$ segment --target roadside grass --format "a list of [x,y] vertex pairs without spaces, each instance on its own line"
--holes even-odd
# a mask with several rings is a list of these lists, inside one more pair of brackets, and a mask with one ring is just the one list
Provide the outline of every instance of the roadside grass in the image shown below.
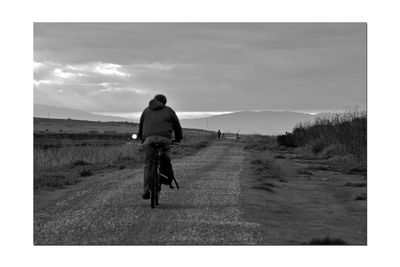
[[357,196],[356,196],[354,200],[358,201],[363,200],[367,200],[367,194],[365,193],[363,193],[361,194]]
[[[132,141],[105,140],[97,139],[93,140],[77,139],[61,139],[67,136],[74,138],[72,133],[59,135],[53,133],[47,140],[42,134],[39,138],[40,142],[35,141],[34,152],[34,190],[43,189],[50,190],[59,189],[66,185],[76,184],[80,181],[79,177],[91,177],[95,171],[105,169],[114,169],[119,170],[136,167],[142,164],[144,155],[139,141]],[[194,154],[199,150],[205,148],[215,140],[215,133],[207,131],[197,130],[188,130],[184,129],[184,138],[180,144],[172,148],[172,158],[180,158]],[[89,138],[96,138],[96,134],[91,134]],[[79,138],[85,135],[79,134]],[[97,137],[102,138],[103,134]]]
[[91,164],[83,160],[78,160],[76,161],[75,161],[71,164],[74,166],[84,166],[89,165]]
[[[345,144],[339,143],[334,143],[326,145],[318,138],[314,139],[310,138],[309,142],[305,142],[302,146],[296,147],[291,146],[287,147],[280,144],[276,136],[265,136],[253,135],[244,137],[245,145],[244,149],[251,153],[252,165],[260,165],[254,168],[254,172],[258,175],[265,175],[266,166],[270,177],[279,177],[278,180],[282,182],[287,182],[285,175],[285,165],[286,159],[294,159],[300,163],[304,163],[308,165],[312,164],[299,173],[300,175],[313,176],[312,171],[333,171],[342,172],[348,174],[360,174],[366,177],[367,169],[363,162],[362,162],[349,152]],[[353,120],[357,120],[361,115],[361,120],[367,119],[362,114],[354,113],[334,117],[335,123],[344,123]],[[356,122],[357,127],[364,127],[364,122]],[[291,140],[296,137],[296,134],[290,134]],[[324,123],[329,125],[330,120],[325,120]],[[269,162],[265,162],[264,158],[270,158]],[[271,158],[269,153],[276,153]]]
[[299,124],[293,129],[292,133],[287,133],[277,137],[277,142],[288,147],[304,147],[312,153],[327,158],[339,155],[349,154],[360,164],[366,168],[367,162],[367,116],[366,112],[359,112],[355,109],[347,112],[320,116],[312,123],[303,123]]
[[81,177],[85,177],[92,176],[93,174],[93,173],[90,169],[86,169],[84,170],[83,170],[79,173]]
[[358,183],[346,183],[345,186],[354,187],[366,187],[367,185],[366,183],[360,182]]
[[34,165],[36,169],[54,167],[60,167],[68,165],[77,166],[81,166],[99,163],[108,164],[115,164],[122,159],[129,158],[136,162],[140,161],[140,156],[137,152],[137,145],[131,144],[124,144],[126,145],[110,146],[88,146],[83,147],[79,146],[43,149],[38,148],[34,150]]
[[[334,156],[330,158],[325,161],[325,165],[327,165],[327,169],[330,171],[335,171],[342,172],[348,174],[362,174],[366,175],[367,171],[366,166],[353,158],[352,156],[347,154],[348,155],[340,155]],[[362,170],[362,172],[354,172],[354,170]]]
[[[96,145],[82,146],[78,144],[73,146],[65,146],[45,148],[35,147],[34,152],[34,165],[35,169],[55,167],[60,167],[68,165],[75,166],[82,166],[100,163],[107,165],[115,165],[122,161],[130,161],[140,163],[143,159],[143,153],[140,151],[141,143],[137,141],[126,142],[118,145],[105,145],[98,141]],[[174,147],[173,149],[174,153],[177,157],[182,156],[186,156],[195,152],[200,149],[207,147],[211,142],[215,140],[214,134],[209,132],[197,132],[193,130],[184,133],[184,138],[181,144]]]
[[76,177],[68,177],[64,175],[43,175],[35,177],[34,182],[34,188],[35,190],[40,189],[45,189],[50,190],[61,189],[68,185],[72,185],[76,184],[81,181]]
[[262,189],[270,192],[274,192],[273,188],[278,186],[271,181],[275,180],[274,181],[286,183],[287,182],[286,175],[287,175],[283,166],[279,163],[275,161],[269,159],[267,153],[253,153],[253,159],[250,160],[250,164],[252,165],[252,169],[255,176],[255,183],[253,188],[258,189]]
[[139,125],[136,123],[125,121],[126,122],[118,121],[111,121],[107,122],[93,121],[70,119],[65,119],[43,118],[34,117],[34,126],[35,132],[47,132],[49,133],[62,131],[64,133],[83,133],[87,134],[91,131],[95,131],[98,133],[103,133],[106,131],[111,131],[117,133],[117,134],[122,133],[137,132]]
[[289,158],[296,160],[297,162],[311,164],[305,169],[312,171],[331,171],[340,172],[348,174],[360,174],[366,176],[367,170],[365,166],[348,153],[343,153],[343,151],[334,152],[328,148],[330,152],[327,154],[325,153],[326,149],[324,149],[321,153],[317,154],[312,153],[310,149],[306,147],[300,147],[295,149],[295,154]]
[[246,150],[265,151],[271,148],[276,146],[276,137],[274,136],[253,135],[252,135],[244,135],[243,137],[242,135],[242,140],[245,144],[244,149]]
[[[253,188],[267,191],[272,193],[276,191],[272,189],[278,186],[274,183],[270,180],[275,180],[281,182],[287,182],[285,172],[283,167],[275,161],[269,160],[268,157],[268,150],[275,148],[277,148],[276,137],[274,136],[251,135],[242,137],[245,144],[244,149],[251,153],[251,158],[250,163],[252,167],[255,178]],[[285,157],[281,155],[274,158],[285,159]]]
[[[355,210],[360,210],[360,216],[364,216],[364,211],[359,208],[364,206],[366,197],[363,193],[367,182],[362,177],[366,169],[361,167],[359,162],[347,152],[343,153],[342,148],[337,149],[333,146],[326,147],[317,154],[313,153],[310,147],[283,147],[278,144],[271,144],[266,151],[264,143],[257,146],[254,142],[248,142],[246,159],[249,165],[244,173],[245,188],[249,188],[250,195],[261,197],[256,201],[262,205],[257,210],[253,207],[255,202],[250,202],[249,209],[253,214],[262,213],[265,201],[270,201],[275,208],[277,203],[286,206],[292,206],[303,215],[310,212],[310,217],[316,214],[310,221],[310,227],[301,238],[297,238],[297,244],[308,245],[348,245],[349,240],[338,238],[346,235],[335,236],[336,228],[331,224],[327,225],[326,221],[330,221],[335,217],[325,213],[326,203],[338,203],[325,201],[317,202],[315,198],[309,198],[308,194],[318,190],[322,187],[330,186],[326,193],[336,197],[331,201],[345,200],[345,206]],[[289,218],[296,218],[298,212],[288,209],[276,209],[273,213],[282,213],[288,211]],[[269,223],[270,213],[258,220]],[[344,175],[347,171],[359,176],[352,176]],[[329,231],[321,234],[320,230],[328,227]],[[324,220],[320,222],[318,214],[323,214]],[[334,173],[338,169],[342,170],[343,176],[339,173]],[[330,181],[322,186],[320,181]],[[333,238],[325,235],[333,232]],[[286,181],[290,184],[283,184],[282,181]],[[290,195],[290,201],[286,197]],[[345,212],[343,217],[347,217]]]

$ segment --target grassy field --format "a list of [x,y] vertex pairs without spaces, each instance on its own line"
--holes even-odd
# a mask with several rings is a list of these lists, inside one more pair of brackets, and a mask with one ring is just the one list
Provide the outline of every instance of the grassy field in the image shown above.
[[[86,121],[34,118],[34,189],[57,189],[69,185],[77,183],[82,179],[105,169],[120,169],[138,167],[143,161],[142,144],[138,141],[132,140],[131,135],[139,130],[137,124],[121,122],[90,122]],[[180,145],[174,147],[172,151],[172,159],[190,155],[207,145],[215,139],[215,133],[207,131],[190,129],[184,129],[184,137]]]
[[78,120],[68,119],[34,118],[34,132],[37,133],[87,133],[92,132],[96,134],[100,134],[109,131],[117,133],[133,133],[138,131],[138,124],[130,122],[111,122],[89,121]]
[[339,155],[343,156],[350,155],[359,164],[366,168],[367,162],[367,116],[365,112],[350,111],[352,112],[341,113],[323,116],[316,119],[314,123],[300,124],[293,129],[292,133],[287,133],[278,137],[278,142],[282,145],[290,147],[301,147],[311,152],[316,155],[327,158]]
[[[332,149],[329,144],[317,153],[306,141],[304,145],[292,146],[289,142],[288,146],[284,146],[275,136],[243,136],[241,142],[245,142],[244,149],[247,153],[242,173],[243,185],[241,199],[245,217],[250,218],[261,225],[262,232],[272,243],[275,237],[279,237],[279,244],[288,244],[293,243],[305,245],[326,245],[367,244],[367,170],[360,161],[345,149],[340,150]],[[363,136],[361,130],[359,136]],[[286,134],[285,137],[293,135]]]

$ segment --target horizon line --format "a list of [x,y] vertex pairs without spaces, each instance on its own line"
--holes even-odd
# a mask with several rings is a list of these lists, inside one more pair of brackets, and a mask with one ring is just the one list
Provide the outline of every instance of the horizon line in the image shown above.
[[[236,113],[241,112],[261,112],[265,111],[276,112],[292,112],[305,114],[312,115],[316,115],[324,113],[339,113],[344,112],[350,108],[343,107],[339,109],[285,109],[255,109],[241,110],[219,111],[175,111],[179,118],[180,119],[194,119],[209,118],[213,116],[220,115]],[[98,112],[88,111],[67,107],[58,107],[45,104],[35,103],[33,104],[43,105],[56,108],[63,108],[83,111],[92,114],[96,115],[111,116],[115,116],[132,120],[137,120],[140,118],[142,111],[126,112]],[[362,111],[366,109],[358,109]]]
[[[177,115],[180,119],[195,119],[208,118],[213,116],[229,114],[243,112],[261,112],[265,111],[278,112],[292,112],[306,114],[311,115],[315,115],[323,113],[341,112],[345,110],[300,110],[278,109],[264,109],[262,110],[246,110],[224,111],[175,111]],[[116,116],[125,118],[130,119],[139,119],[142,113],[142,111],[138,112],[88,112],[90,113],[98,115],[112,116]]]

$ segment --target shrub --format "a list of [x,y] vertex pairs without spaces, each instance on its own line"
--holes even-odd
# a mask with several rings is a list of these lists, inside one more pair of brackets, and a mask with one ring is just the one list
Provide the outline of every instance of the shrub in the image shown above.
[[317,154],[321,152],[324,148],[324,144],[322,140],[317,140],[311,144],[312,150],[313,153]]
[[326,238],[315,238],[310,241],[311,242],[305,243],[303,244],[307,245],[347,245],[347,242],[339,238],[333,239],[329,237],[324,237]]
[[294,129],[292,133],[287,133],[279,138],[278,141],[282,144],[287,144],[288,140],[293,141],[296,146],[311,146],[311,150],[315,153],[320,153],[326,148],[330,147],[330,149],[334,148],[343,153],[345,151],[353,156],[358,162],[364,166],[366,166],[367,160],[367,116],[365,112],[350,111],[346,113],[335,114],[328,116],[318,117],[314,123],[305,123],[297,125]]
[[288,147],[297,147],[297,145],[295,141],[294,135],[291,133],[286,132],[284,135],[278,135],[277,138],[277,143],[280,145]]
[[87,177],[93,175],[92,171],[88,169],[81,171],[80,174],[82,177]]

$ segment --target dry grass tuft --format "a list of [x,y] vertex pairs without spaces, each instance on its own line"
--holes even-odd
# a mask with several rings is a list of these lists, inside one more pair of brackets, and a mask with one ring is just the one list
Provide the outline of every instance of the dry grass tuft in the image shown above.
[[80,180],[75,177],[67,177],[64,175],[39,175],[41,176],[36,176],[34,180],[34,190],[43,189],[53,190],[56,189],[61,189],[68,185],[73,185],[79,182]]
[[367,200],[367,195],[368,194],[364,193],[363,194],[356,196],[354,200],[358,201],[359,200]]
[[329,237],[324,237],[326,238],[315,238],[310,241],[307,243],[302,243],[305,245],[347,245],[347,242],[339,238],[334,239]]
[[92,176],[93,174],[91,170],[89,169],[84,169],[86,170],[82,170],[80,173],[80,176],[85,177]]
[[289,139],[293,141],[296,146],[302,147],[309,146],[314,154],[326,153],[327,157],[331,157],[335,155],[347,153],[352,155],[357,161],[365,167],[367,163],[367,117],[366,112],[359,112],[356,110],[350,110],[348,112],[322,116],[318,117],[313,123],[304,123],[300,124],[294,128],[292,133],[286,133],[286,135],[279,136],[278,141]]

